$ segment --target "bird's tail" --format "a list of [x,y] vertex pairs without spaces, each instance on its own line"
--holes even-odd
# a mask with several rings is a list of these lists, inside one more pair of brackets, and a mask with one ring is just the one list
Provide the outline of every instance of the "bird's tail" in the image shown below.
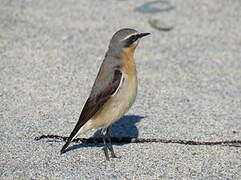
[[87,127],[88,128],[82,127],[84,124],[85,123],[77,123],[77,124],[74,129],[71,133],[67,140],[67,141],[62,148],[60,152],[61,152],[61,154],[65,153],[67,148],[72,141],[74,139],[81,133],[83,133],[89,130],[91,128]]
[[60,152],[60,154],[66,153],[65,152],[65,151],[69,145],[71,143],[72,139],[68,138],[67,142],[65,143]]
[[[65,153],[67,148],[73,139],[75,139],[80,133],[84,133],[92,128],[92,126],[90,125],[92,125],[91,121],[79,121],[76,125],[72,132],[71,133],[68,139],[67,140],[67,141],[62,148],[60,152],[61,152],[61,154]],[[88,122],[87,123],[87,124],[84,123]],[[80,118],[81,120],[81,117]]]
[[67,140],[67,141],[62,148],[60,152],[61,152],[61,154],[65,153],[67,148],[72,141],[77,135],[79,131],[79,129],[80,129],[77,125],[71,133]]

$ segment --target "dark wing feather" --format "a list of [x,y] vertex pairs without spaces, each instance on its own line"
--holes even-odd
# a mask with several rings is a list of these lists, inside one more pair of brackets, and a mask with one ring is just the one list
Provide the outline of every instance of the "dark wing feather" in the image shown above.
[[[99,93],[94,95],[91,92],[91,94],[84,106],[79,118],[79,119],[75,127],[69,137],[66,143],[61,150],[61,153],[63,153],[70,143],[74,137],[78,132],[83,125],[97,113],[100,109],[116,91],[118,88],[120,84],[122,76],[122,72],[121,71],[117,69],[111,74],[109,74],[113,77],[107,83],[106,87],[103,87],[103,88]],[[105,84],[107,82],[103,82],[101,81],[106,81],[106,79],[104,79],[100,81],[95,83],[103,83]]]

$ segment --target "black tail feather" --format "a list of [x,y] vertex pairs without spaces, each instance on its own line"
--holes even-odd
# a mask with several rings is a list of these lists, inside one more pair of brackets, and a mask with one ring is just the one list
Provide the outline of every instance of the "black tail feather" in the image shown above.
[[66,143],[65,143],[60,152],[60,154],[66,153],[65,152],[71,142],[71,139],[69,137]]

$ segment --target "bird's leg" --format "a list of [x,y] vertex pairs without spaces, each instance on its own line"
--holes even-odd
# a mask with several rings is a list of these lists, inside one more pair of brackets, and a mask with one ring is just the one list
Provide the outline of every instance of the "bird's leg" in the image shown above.
[[104,148],[103,149],[107,160],[109,160],[109,158],[108,149],[109,149],[111,153],[111,157],[114,158],[116,158],[116,156],[114,152],[113,147],[111,143],[111,139],[109,135],[109,130],[108,128],[104,128],[103,130],[102,128],[103,140],[104,144]]
[[102,134],[104,146],[103,148],[106,159],[107,161],[111,160],[109,158],[108,150],[108,146],[106,141],[106,137],[107,129],[105,128],[103,129],[102,130]]
[[108,144],[107,142],[107,146],[111,153],[111,157],[113,158],[117,158],[117,156],[115,155],[113,147],[111,142],[111,138],[109,134],[109,130],[110,129],[106,128],[106,137],[109,142]]
[[112,158],[116,158],[116,156],[112,145],[111,140],[109,133],[109,129],[107,128],[106,127],[103,131],[103,136],[105,136],[105,137],[108,141],[106,144],[107,147],[110,151],[111,152],[111,156]]

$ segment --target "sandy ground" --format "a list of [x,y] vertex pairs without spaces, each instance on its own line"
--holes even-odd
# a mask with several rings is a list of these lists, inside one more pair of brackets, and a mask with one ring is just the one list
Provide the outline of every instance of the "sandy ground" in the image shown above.
[[[86,100],[111,37],[116,30],[125,27],[131,27],[143,32],[149,32],[153,35],[143,39],[135,55],[138,70],[139,88],[136,102],[126,116],[112,127],[112,136],[128,136],[144,138],[152,138],[206,141],[241,140],[241,0],[193,0],[153,1],[107,0],[103,1],[71,0],[60,1],[56,0],[43,0],[39,1],[23,0],[1,0],[0,7],[0,140],[0,179],[241,179],[241,147],[219,146],[193,146],[187,145],[154,143],[148,144],[123,144],[114,146],[116,153],[120,158],[106,162],[102,149],[102,144],[92,145],[71,143],[72,150],[61,156],[59,152],[64,143],[62,141],[48,140],[34,141],[35,137],[44,134],[69,135],[77,120],[80,112]],[[169,31],[160,31],[151,27],[149,23],[150,19],[155,19],[163,26],[170,26],[174,28]],[[94,135],[94,131],[82,136],[87,137]]]

